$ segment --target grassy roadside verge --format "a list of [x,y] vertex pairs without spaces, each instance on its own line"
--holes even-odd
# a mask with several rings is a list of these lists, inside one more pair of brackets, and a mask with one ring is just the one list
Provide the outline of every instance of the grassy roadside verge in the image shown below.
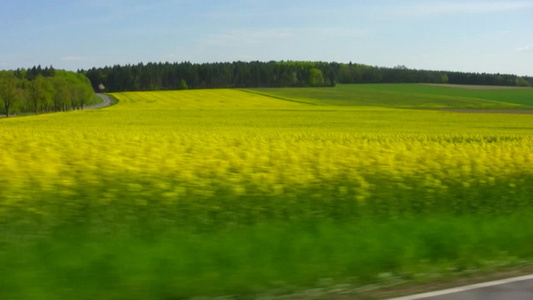
[[93,102],[88,105],[97,105],[103,103],[104,101],[103,99],[95,94]]
[[340,223],[315,221],[292,224],[273,223],[204,232],[169,230],[163,233],[138,234],[133,235],[69,224],[68,228],[53,230],[48,237],[12,236],[10,240],[2,238],[0,250],[0,289],[6,298],[41,299],[68,299],[74,297],[81,299],[180,299],[196,296],[217,296],[232,295],[231,299],[251,299],[266,295],[277,296],[313,289],[317,296],[341,288],[346,293],[356,294],[371,286],[388,286],[407,282],[426,283],[466,274],[522,264],[533,259],[533,247],[524,247],[525,237],[533,237],[533,212],[491,218],[437,215],[401,220],[368,220],[360,222]]

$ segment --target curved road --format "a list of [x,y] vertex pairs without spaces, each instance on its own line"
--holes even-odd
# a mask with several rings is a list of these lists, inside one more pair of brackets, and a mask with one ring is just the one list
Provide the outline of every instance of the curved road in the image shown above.
[[95,94],[95,95],[101,98],[102,98],[103,102],[99,104],[87,106],[86,106],[82,109],[98,109],[110,106],[113,102],[113,101],[110,96],[104,94],[98,93]]
[[[95,94],[95,95],[101,98],[102,98],[103,102],[99,104],[86,106],[83,107],[83,110],[98,109],[107,107],[112,105],[114,101],[112,100],[110,96],[104,94],[98,93]],[[5,118],[5,115],[0,115],[0,118]],[[17,115],[10,115],[10,117],[17,117]]]

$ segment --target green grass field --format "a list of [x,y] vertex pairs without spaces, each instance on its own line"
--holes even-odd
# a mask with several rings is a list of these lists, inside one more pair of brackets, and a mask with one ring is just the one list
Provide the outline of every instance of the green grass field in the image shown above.
[[410,282],[420,282],[520,266],[533,262],[533,115],[521,114],[468,114],[424,109],[429,108],[464,108],[527,109],[533,89],[474,90],[418,85],[344,85],[334,88],[301,89],[205,90],[117,93],[118,104],[105,109],[0,119],[0,299],[181,299],[200,296],[242,299],[280,295],[306,289],[355,293],[362,286]]
[[399,108],[426,109],[533,109],[533,89],[527,88],[500,88],[490,87],[486,88],[456,87],[434,85],[412,84],[354,84],[350,85],[340,85],[335,88],[303,88],[299,89],[285,88],[275,88],[253,89],[249,91],[284,99],[320,105],[351,106],[375,106]]

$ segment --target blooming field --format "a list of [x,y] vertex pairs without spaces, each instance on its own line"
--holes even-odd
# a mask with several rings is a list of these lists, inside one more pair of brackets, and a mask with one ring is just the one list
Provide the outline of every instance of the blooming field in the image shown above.
[[[116,284],[106,289],[97,282],[90,286],[70,287],[103,298],[126,298],[132,281],[147,287],[141,291],[159,299],[199,294],[203,285],[215,285],[206,294],[249,292],[277,286],[271,282],[284,281],[304,286],[319,278],[357,276],[364,270],[369,278],[382,272],[404,271],[404,265],[416,265],[420,262],[451,261],[472,249],[455,250],[453,241],[441,248],[452,247],[452,254],[428,252],[427,248],[438,242],[403,238],[410,247],[399,262],[383,263],[388,243],[399,236],[388,236],[380,247],[365,240],[385,253],[371,269],[340,266],[351,259],[348,248],[338,253],[328,248],[341,238],[360,252],[353,257],[361,258],[361,241],[349,239],[362,234],[338,228],[376,222],[383,224],[397,220],[436,220],[440,227],[453,226],[437,218],[477,218],[471,225],[527,212],[533,203],[533,119],[530,115],[464,114],[354,106],[328,106],[288,101],[235,90],[200,90],[192,91],[114,93],[120,104],[106,109],[4,119],[0,121],[0,251],[13,258],[17,250],[23,249],[29,258],[12,260],[11,268],[20,270],[19,278],[37,278],[43,272],[74,272],[91,268],[73,259],[60,266],[41,266],[32,270],[35,250],[34,243],[55,244],[56,238],[66,243],[72,238],[98,246],[96,251],[79,252],[81,257],[98,261],[103,257],[115,257],[98,268],[98,273],[109,269],[116,273],[107,281]],[[145,280],[148,266],[159,258],[168,260],[170,270]],[[533,249],[516,253],[502,246],[481,250],[499,257],[505,253],[527,259]],[[8,288],[15,294],[23,289],[20,280],[6,281],[7,273],[0,272],[0,287]],[[258,245],[275,248],[295,260],[284,261]],[[272,271],[272,261],[279,261],[290,270]],[[94,239],[123,240],[118,248]],[[128,247],[130,261],[118,254],[120,247]],[[63,281],[43,283],[41,289],[60,286]],[[153,296],[158,284],[162,284],[164,296]],[[295,271],[286,265],[302,271],[293,278],[282,278]],[[244,274],[259,274],[266,277],[245,279]],[[157,249],[136,242],[151,240]],[[136,249],[144,249],[146,256],[135,257]],[[55,256],[69,251],[52,247]],[[449,234],[435,228],[431,235]],[[202,258],[197,253],[216,248]],[[475,245],[485,243],[480,236]],[[220,260],[204,262],[220,255]],[[58,288],[57,296],[67,292]],[[180,270],[187,261],[192,265]],[[248,239],[256,239],[254,247]],[[174,278],[171,283],[162,277]],[[178,262],[170,263],[175,255]]]

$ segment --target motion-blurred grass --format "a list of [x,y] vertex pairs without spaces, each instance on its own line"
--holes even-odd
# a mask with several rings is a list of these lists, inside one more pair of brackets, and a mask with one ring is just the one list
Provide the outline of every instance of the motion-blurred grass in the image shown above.
[[503,265],[514,265],[533,258],[533,252],[529,239],[533,234],[531,212],[509,216],[439,216],[386,220],[373,219],[356,222],[333,223],[324,221],[258,224],[252,226],[223,229],[200,233],[192,233],[173,228],[144,235],[124,235],[103,231],[91,231],[87,228],[76,227],[44,236],[19,236],[2,245],[0,290],[5,299],[174,299],[200,296],[241,295],[235,298],[253,298],[262,293],[277,294],[297,291],[302,288],[317,287],[324,280],[331,281],[329,288],[341,283],[353,289],[369,284],[386,283],[396,280],[416,280],[427,281],[431,276],[448,275],[468,270],[494,269]]

